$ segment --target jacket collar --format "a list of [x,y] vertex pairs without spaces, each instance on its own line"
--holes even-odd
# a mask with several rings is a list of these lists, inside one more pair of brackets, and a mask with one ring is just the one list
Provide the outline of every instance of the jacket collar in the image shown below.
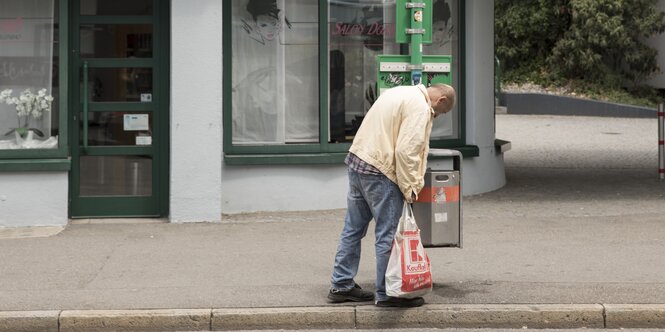
[[423,94],[429,106],[429,110],[432,116],[436,115],[435,114],[433,108],[432,110],[431,100],[428,94],[426,87],[422,84],[418,84],[417,86],[418,88]]

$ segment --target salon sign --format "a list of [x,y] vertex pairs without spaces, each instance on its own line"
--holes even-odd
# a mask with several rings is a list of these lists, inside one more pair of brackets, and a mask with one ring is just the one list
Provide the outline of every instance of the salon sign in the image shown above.
[[370,24],[352,23],[335,23],[330,29],[332,35],[335,36],[393,36],[395,31],[394,24],[384,24],[380,22]]
[[0,19],[0,41],[20,40],[22,36],[21,32],[22,32],[24,26],[24,22],[22,17],[16,17],[18,18],[6,19]]

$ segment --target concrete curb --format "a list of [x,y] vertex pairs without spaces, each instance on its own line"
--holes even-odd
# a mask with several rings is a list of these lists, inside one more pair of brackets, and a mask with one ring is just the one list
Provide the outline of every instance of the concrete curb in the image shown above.
[[326,329],[330,328],[347,329],[361,328],[368,329],[395,328],[539,328],[560,329],[585,328],[665,328],[665,304],[448,304],[428,304],[421,307],[409,309],[379,308],[369,305],[345,306],[261,308],[199,309],[120,310],[11,311],[0,312],[0,332],[11,331],[55,331],[62,332],[85,331],[206,331],[272,329]]
[[606,320],[606,327],[615,329],[622,328],[661,328],[665,327],[665,304],[605,304]]
[[603,311],[603,306],[594,304],[564,305],[523,305],[511,304],[509,305],[427,305],[422,307],[407,310],[399,309],[385,309],[373,307],[358,307],[356,313],[357,328],[388,328],[392,327],[415,328],[540,328],[604,328]]
[[0,312],[0,331],[5,332],[41,331],[58,332],[58,324],[60,311],[8,311],[4,312]]
[[356,318],[356,308],[351,306],[346,307],[316,307],[294,308],[266,308],[244,309],[217,309],[212,311],[212,319],[211,330],[215,331],[222,330],[228,330],[263,329],[267,328],[282,329],[301,329],[305,328],[316,329],[328,329],[332,328],[351,329],[355,328]]
[[166,310],[84,310],[62,311],[59,321],[59,331],[75,332],[102,331],[204,331],[210,329],[211,309],[176,309],[170,310]]

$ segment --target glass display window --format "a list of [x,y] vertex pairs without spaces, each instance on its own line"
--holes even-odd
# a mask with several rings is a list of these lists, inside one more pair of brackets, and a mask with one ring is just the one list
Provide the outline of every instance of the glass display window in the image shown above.
[[31,149],[56,149],[58,145],[59,112],[58,101],[59,82],[58,75],[59,62],[58,51],[58,5],[56,0],[1,0],[0,5],[0,150]]
[[[397,2],[376,0],[266,0],[240,0],[223,3],[223,80],[224,143],[225,161],[230,164],[255,163],[293,163],[313,161],[330,162],[342,161],[366,113],[377,98],[378,55],[409,55],[410,44],[396,42],[396,28]],[[423,45],[423,55],[447,56],[452,59],[450,71],[453,86],[458,93],[459,100],[452,112],[437,118],[434,123],[430,142],[433,147],[446,148],[465,147],[463,72],[463,21],[464,3],[458,0],[432,0],[432,43]]]
[[[377,96],[376,86],[377,56],[382,54],[409,55],[409,45],[395,43],[395,26],[396,6],[395,2],[349,0],[349,1],[329,1],[328,35],[329,61],[329,96],[330,142],[351,142],[366,113],[372,105]],[[432,16],[432,43],[423,45],[423,55],[453,55],[453,85],[459,92],[459,51],[458,20],[459,6],[457,0],[434,0]],[[459,105],[453,111],[436,119],[433,127],[431,139],[459,139],[460,118]]]
[[232,139],[234,145],[256,145],[319,142],[319,78],[318,13],[319,7],[316,2],[301,0],[240,0],[233,1],[231,6],[232,74],[231,90],[232,106]]

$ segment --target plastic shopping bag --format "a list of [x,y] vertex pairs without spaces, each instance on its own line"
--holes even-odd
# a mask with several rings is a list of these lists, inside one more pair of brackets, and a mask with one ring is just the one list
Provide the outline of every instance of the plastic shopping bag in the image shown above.
[[431,265],[422,243],[420,235],[420,231],[415,221],[411,205],[405,202],[402,213],[393,242],[391,252],[385,277],[386,281],[386,294],[393,297],[412,298],[422,296],[431,291],[432,287]]

